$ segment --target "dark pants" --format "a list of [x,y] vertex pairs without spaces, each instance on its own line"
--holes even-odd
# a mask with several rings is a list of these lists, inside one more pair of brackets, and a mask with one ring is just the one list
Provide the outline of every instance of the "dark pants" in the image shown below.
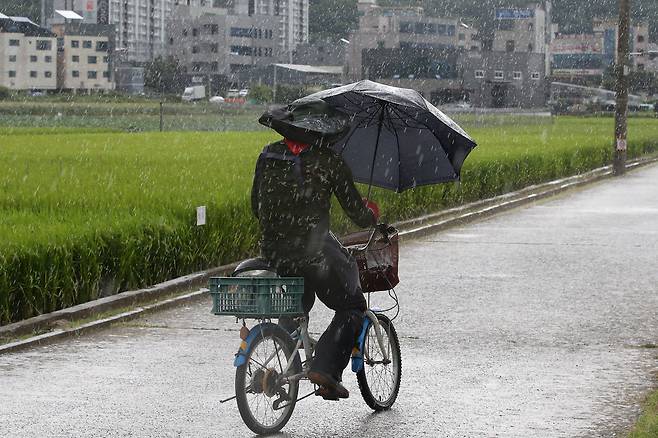
[[359,282],[358,268],[356,261],[331,234],[325,241],[322,263],[303,266],[292,266],[288,267],[283,264],[277,268],[281,276],[303,276],[305,281],[304,307],[307,313],[311,310],[316,296],[328,307],[336,312],[329,326],[321,336],[316,346],[311,370],[324,372],[332,376],[338,381],[342,381],[342,372],[348,364],[351,353],[363,323],[364,315],[367,306]]

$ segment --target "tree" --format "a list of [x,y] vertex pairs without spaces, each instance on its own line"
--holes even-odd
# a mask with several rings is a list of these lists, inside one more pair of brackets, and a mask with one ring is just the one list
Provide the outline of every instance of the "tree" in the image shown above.
[[309,32],[313,39],[330,39],[336,41],[347,36],[351,30],[355,30],[358,26],[357,4],[356,0],[310,0],[309,11]]
[[175,57],[165,57],[159,56],[145,66],[145,86],[154,91],[165,93],[179,93],[186,83],[186,74],[183,68]]

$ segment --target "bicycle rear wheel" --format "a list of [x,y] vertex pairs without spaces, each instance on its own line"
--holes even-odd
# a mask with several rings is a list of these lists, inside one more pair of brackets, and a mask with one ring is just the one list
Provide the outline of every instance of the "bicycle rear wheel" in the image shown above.
[[[237,368],[235,381],[236,397],[239,412],[245,424],[254,432],[258,434],[268,434],[277,432],[285,426],[293,412],[298,394],[299,381],[288,382],[282,379],[283,372],[287,361],[295,351],[295,346],[291,336],[278,326],[263,327],[259,336],[255,339],[246,353],[247,359],[246,363]],[[287,375],[301,373],[301,362],[297,354]]]
[[389,318],[382,314],[376,314],[380,324],[384,347],[389,361],[384,361],[384,355],[376,336],[375,327],[371,324],[367,331],[364,343],[363,360],[363,368],[357,374],[357,379],[360,391],[364,400],[369,407],[376,411],[389,409],[394,403],[397,397],[400,386],[402,371],[401,352],[397,334],[393,325]]

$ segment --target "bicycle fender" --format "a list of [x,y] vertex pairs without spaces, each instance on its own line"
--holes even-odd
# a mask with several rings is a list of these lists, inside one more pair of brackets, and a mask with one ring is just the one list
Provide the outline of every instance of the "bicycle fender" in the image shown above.
[[365,316],[361,331],[357,340],[357,345],[353,351],[352,358],[352,371],[356,373],[360,372],[363,367],[363,353],[366,333],[371,323],[370,319]]
[[239,347],[238,351],[235,356],[234,364],[235,368],[245,364],[247,360],[247,354],[250,349],[253,342],[261,333],[263,329],[272,326],[276,327],[276,324],[270,322],[266,322],[257,325],[251,329],[249,334],[246,339],[242,341]]

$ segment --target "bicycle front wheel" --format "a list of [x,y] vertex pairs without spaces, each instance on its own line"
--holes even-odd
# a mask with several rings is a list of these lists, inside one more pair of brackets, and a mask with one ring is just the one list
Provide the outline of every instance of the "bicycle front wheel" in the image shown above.
[[[237,368],[235,383],[237,405],[242,419],[249,429],[258,434],[269,434],[277,432],[283,428],[292,414],[297,399],[299,383],[298,379],[291,382],[284,377],[284,371],[288,358],[292,358],[295,351],[295,346],[291,336],[278,326],[263,327],[260,334],[253,342],[246,354],[247,362]],[[287,375],[295,374],[301,372],[301,362],[297,355]]]
[[382,343],[387,355],[384,355],[373,324],[369,325],[364,342],[363,361],[363,368],[356,374],[360,391],[364,400],[369,407],[376,411],[389,409],[395,403],[400,387],[402,368],[400,346],[395,328],[389,318],[381,314],[376,314],[381,328]]

